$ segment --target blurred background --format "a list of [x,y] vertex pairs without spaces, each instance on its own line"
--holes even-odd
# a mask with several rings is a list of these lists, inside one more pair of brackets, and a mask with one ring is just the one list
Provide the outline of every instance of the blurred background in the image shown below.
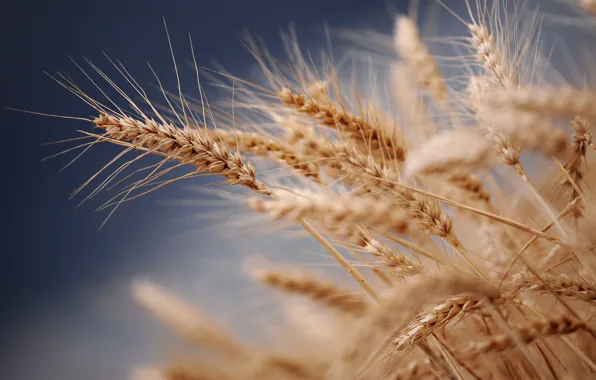
[[[51,142],[78,137],[77,130],[91,128],[85,122],[37,116],[4,109],[0,111],[2,134],[2,203],[0,287],[0,380],[98,380],[126,378],[134,365],[156,362],[166,357],[169,334],[129,300],[130,281],[145,276],[184,294],[191,301],[221,313],[223,321],[233,323],[244,313],[262,313],[261,304],[236,302],[251,294],[236,280],[225,277],[226,271],[248,254],[269,250],[267,239],[227,238],[203,219],[194,217],[202,206],[171,207],[168,201],[201,197],[177,183],[121,206],[102,229],[98,230],[108,213],[93,211],[104,202],[96,199],[77,207],[87,193],[69,200],[70,194],[111,159],[118,150],[106,145],[95,147],[64,171],[60,171],[77,153],[68,154],[46,161],[41,160],[77,144],[43,145]],[[166,20],[179,66],[191,58],[188,36],[190,32],[199,66],[211,66],[213,59],[240,78],[255,70],[255,61],[241,43],[242,31],[247,28],[253,35],[263,36],[273,54],[283,59],[279,30],[294,21],[302,48],[324,49],[324,22],[331,28],[370,28],[390,35],[395,11],[407,12],[408,0],[303,0],[299,2],[266,0],[236,1],[177,0],[173,1],[148,0],[141,2],[108,0],[96,1],[65,0],[57,2],[25,0],[5,3],[1,14],[2,42],[0,105],[50,114],[87,117],[94,115],[91,109],[44,74],[57,70],[84,83],[84,78],[68,56],[83,64],[85,57],[104,68],[110,66],[103,53],[121,61],[142,86],[156,82],[146,62],[150,63],[166,86],[175,91],[175,77],[162,17]],[[456,35],[463,26],[442,10],[440,23]],[[295,251],[309,251],[306,261],[319,259],[303,242]],[[461,14],[464,1],[452,0],[444,2]],[[191,97],[199,95],[193,83],[183,86]]]

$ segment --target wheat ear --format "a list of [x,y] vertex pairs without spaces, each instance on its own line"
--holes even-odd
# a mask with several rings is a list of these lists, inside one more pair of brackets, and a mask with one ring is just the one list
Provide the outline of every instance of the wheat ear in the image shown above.
[[489,142],[480,135],[472,131],[458,130],[451,130],[438,134],[427,141],[417,149],[410,152],[404,170],[404,176],[408,178],[415,174],[428,174],[444,172],[450,172],[455,170],[466,171],[470,171],[488,168],[493,161],[494,153]]
[[397,272],[396,274],[400,276],[411,276],[419,274],[423,271],[423,266],[418,262],[400,252],[396,252],[379,241],[370,236],[366,236],[362,238],[362,243],[364,250],[381,259],[384,266],[390,269],[393,273]]
[[260,134],[235,130],[233,131],[219,130],[209,130],[208,132],[212,139],[216,141],[220,140],[230,148],[272,159],[290,167],[316,182],[321,183],[318,166],[307,158],[301,157],[287,144],[275,140],[267,137]]
[[[584,174],[584,168],[582,164],[585,164],[587,148],[592,145],[592,138],[588,122],[578,115],[570,124],[574,131],[573,137],[572,152],[569,159],[562,167],[567,173],[562,182],[563,186],[571,188],[571,202],[580,195]],[[574,208],[574,215],[578,218],[582,213],[581,203]]]
[[596,285],[587,281],[573,278],[562,275],[555,275],[541,274],[542,281],[538,281],[535,277],[528,275],[518,275],[513,281],[513,287],[519,291],[552,291],[558,294],[573,297],[590,301],[596,300]]
[[[434,307],[420,314],[413,323],[407,326],[393,342],[396,346],[396,350],[402,350],[407,347],[415,345],[447,324],[459,317],[477,310],[482,306],[482,298],[475,296],[463,295],[444,300]],[[493,298],[493,301],[498,298]]]
[[[509,139],[521,144],[526,148],[539,152],[545,155],[566,159],[570,153],[571,147],[568,134],[563,129],[555,127],[552,119],[546,117],[536,109],[532,113],[522,108],[516,108],[513,101],[507,108],[503,106],[507,103],[496,101],[486,111],[483,115],[493,128],[501,132]],[[490,102],[496,98],[491,98]]]
[[346,194],[342,195],[334,195],[327,193],[319,193],[305,192],[299,194],[283,191],[275,192],[275,198],[265,199],[258,197],[250,198],[248,202],[249,206],[259,212],[267,214],[276,219],[292,219],[296,220],[313,219],[320,221],[325,226],[330,226],[345,236],[351,236],[350,231],[355,230],[359,224],[382,232],[391,232],[399,234],[403,234],[407,231],[409,218],[404,211],[392,207],[390,203],[380,202],[373,198],[359,197],[357,198]]
[[485,202],[490,202],[490,194],[480,179],[470,174],[467,173],[457,172],[454,173],[450,173],[447,177],[447,182],[448,182],[456,186],[465,192],[469,196],[473,199]]
[[172,329],[177,332],[190,341],[194,343],[233,357],[245,357],[247,353],[246,349],[240,345],[232,338],[224,332],[212,321],[211,321],[180,299],[157,286],[149,282],[139,282],[133,286],[133,294],[136,300]]
[[490,98],[490,104],[497,107],[514,107],[522,111],[527,111],[555,117],[566,117],[573,118],[577,115],[581,115],[589,120],[596,120],[596,94],[587,90],[576,89],[568,86],[559,87],[543,86],[536,87],[507,88],[497,92]]
[[589,12],[596,15],[596,0],[579,0],[579,6]]
[[484,76],[474,76],[470,78],[467,91],[469,96],[469,105],[474,112],[483,133],[488,140],[493,142],[498,155],[506,165],[514,166],[519,174],[527,181],[527,178],[522,168],[520,161],[520,147],[515,145],[500,132],[496,130],[493,126],[485,121],[482,116],[483,106],[486,98],[489,94],[489,90],[491,86],[489,78]]
[[284,105],[293,109],[300,113],[308,116],[319,121],[322,125],[339,130],[341,132],[348,133],[355,140],[365,144],[372,150],[379,149],[387,150],[391,153],[392,157],[400,161],[405,159],[406,150],[402,142],[398,140],[395,131],[383,130],[378,125],[371,122],[360,116],[353,115],[344,109],[334,104],[330,100],[322,101],[311,98],[308,99],[303,95],[293,92],[286,88],[279,92],[279,97]]
[[161,153],[172,159],[194,166],[201,171],[207,171],[212,174],[224,176],[228,183],[246,186],[255,191],[266,195],[270,194],[265,185],[256,178],[255,168],[249,163],[245,162],[238,152],[232,154],[224,144],[218,144],[207,134],[197,129],[180,129],[171,124],[161,124],[149,119],[141,121],[128,117],[119,117],[103,114],[93,121],[96,126],[104,130],[109,137],[117,141],[127,141],[136,146],[152,151]]
[[366,312],[370,304],[362,294],[352,291],[340,288],[331,282],[320,281],[311,275],[294,271],[290,271],[277,269],[267,269],[263,268],[252,271],[252,275],[259,281],[266,285],[286,293],[305,296],[331,307],[353,315],[361,316]]
[[[511,334],[496,334],[489,337],[486,341],[471,344],[468,348],[458,352],[462,355],[472,355],[485,354],[491,352],[500,352],[515,347],[517,339],[526,345],[544,337],[556,335],[558,336],[571,334],[581,329],[588,329],[587,325],[584,322],[565,316],[555,318],[540,320],[524,325],[512,328]],[[512,338],[512,333],[516,338]]]
[[410,70],[409,71],[417,76],[418,81],[429,93],[435,100],[445,100],[447,93],[447,88],[437,62],[421,39],[417,26],[414,20],[408,17],[402,16],[397,18],[394,36],[394,44],[398,53]]
[[451,219],[447,214],[443,212],[439,204],[435,201],[427,197],[412,192],[396,184],[399,182],[399,177],[385,166],[380,165],[368,157],[354,152],[348,154],[344,154],[345,170],[348,173],[355,171],[359,174],[361,180],[365,186],[365,189],[375,194],[376,190],[381,190],[381,194],[389,201],[396,203],[399,207],[403,208],[417,223],[421,229],[442,238],[445,238],[458,247],[461,245],[459,241],[452,231],[452,223]]
[[423,277],[405,287],[395,291],[380,303],[378,307],[367,316],[361,320],[354,330],[351,338],[340,352],[336,360],[331,364],[328,375],[330,380],[339,380],[356,376],[368,364],[374,363],[376,358],[384,357],[387,352],[392,352],[390,342],[407,322],[425,302],[436,297],[446,297],[452,294],[470,293],[480,297],[496,298],[497,294],[496,289],[477,278],[455,274],[448,271],[442,271],[441,276],[433,276]]

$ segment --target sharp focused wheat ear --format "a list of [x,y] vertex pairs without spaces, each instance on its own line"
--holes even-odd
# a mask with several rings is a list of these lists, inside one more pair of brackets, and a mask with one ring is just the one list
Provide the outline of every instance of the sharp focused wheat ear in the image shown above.
[[214,141],[221,141],[228,146],[234,149],[237,149],[246,153],[252,153],[267,158],[271,158],[286,166],[298,171],[305,176],[310,178],[317,183],[321,183],[321,179],[319,175],[319,170],[318,165],[307,158],[298,156],[289,145],[256,133],[237,131],[232,132],[223,130],[209,130],[208,132]]
[[398,136],[396,131],[382,130],[379,126],[364,118],[352,114],[332,103],[330,100],[320,101],[313,98],[308,99],[303,95],[293,92],[286,88],[279,92],[279,96],[283,104],[301,113],[319,121],[324,126],[335,129],[348,134],[355,140],[363,143],[367,146],[372,145],[369,149],[384,149],[388,150],[390,157],[394,157],[398,160],[403,161],[405,157],[405,149],[402,142],[398,140]]
[[378,257],[383,261],[383,265],[399,276],[413,276],[419,274],[423,271],[423,266],[418,262],[400,252],[395,252],[379,241],[369,236],[364,236],[362,242],[363,248],[374,256]]
[[451,298],[445,300],[433,308],[424,312],[417,317],[415,322],[406,327],[402,332],[393,342],[398,350],[402,350],[408,347],[419,343],[421,340],[430,335],[435,331],[448,323],[469,313],[479,310],[482,304],[483,297],[463,295]]
[[482,64],[487,72],[502,86],[507,86],[515,83],[514,77],[507,65],[504,59],[503,54],[497,47],[495,40],[486,26],[475,24],[469,24],[468,26],[472,36],[471,43],[472,49],[476,56],[478,62]]
[[405,210],[412,219],[418,224],[419,228],[437,236],[448,240],[456,246],[460,246],[460,242],[452,231],[452,220],[441,208],[439,204],[434,200],[424,196],[412,192],[398,185],[399,180],[395,174],[371,160],[359,155],[344,156],[348,167],[347,171],[354,170],[361,176],[360,180],[363,184],[365,190],[370,193],[375,194],[380,194],[390,202],[394,203]]
[[207,171],[213,174],[224,176],[228,183],[246,186],[257,192],[264,194],[270,194],[265,185],[256,178],[255,168],[244,160],[238,153],[232,154],[225,145],[217,144],[212,138],[196,129],[180,129],[170,124],[159,124],[152,120],[141,121],[128,117],[119,117],[103,114],[94,120],[94,124],[105,131],[109,137],[117,141],[130,142],[132,146],[163,154],[167,157],[196,167],[200,171]]

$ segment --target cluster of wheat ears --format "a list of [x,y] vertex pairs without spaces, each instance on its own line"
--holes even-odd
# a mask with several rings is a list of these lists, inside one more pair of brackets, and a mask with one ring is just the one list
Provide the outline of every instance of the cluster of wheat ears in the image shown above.
[[[596,123],[596,94],[587,86],[561,85],[539,48],[540,14],[520,19],[499,1],[470,3],[465,19],[452,15],[466,26],[468,35],[433,40],[454,48],[455,57],[433,56],[417,25],[417,16],[398,15],[389,45],[396,56],[380,59],[389,79],[380,84],[372,71],[346,81],[328,53],[318,69],[310,56],[305,57],[292,34],[283,35],[289,62],[283,65],[252,39],[248,45],[263,71],[264,82],[256,84],[219,72],[220,86],[232,90],[233,98],[225,107],[207,102],[196,70],[200,95],[193,99],[182,92],[179,79],[175,93],[162,89],[165,107],[154,102],[119,62],[112,62],[133,92],[126,92],[94,64],[93,68],[124,102],[93,98],[65,76],[57,80],[98,112],[90,121],[97,129],[82,132],[91,141],[80,145],[86,149],[103,141],[125,148],[106,168],[132,151],[139,154],[119,165],[90,195],[108,187],[135,162],[148,156],[162,157],[158,162],[127,175],[143,173],[143,178],[129,185],[106,205],[114,206],[174,181],[204,175],[222,176],[228,185],[246,189],[235,196],[255,213],[290,224],[295,222],[347,271],[357,285],[351,289],[298,268],[268,265],[252,269],[255,280],[284,294],[320,304],[316,312],[296,315],[298,323],[276,337],[287,350],[254,347],[233,337],[208,316],[151,282],[136,283],[133,290],[136,300],[200,350],[174,358],[159,374],[167,380],[283,379],[319,380],[441,378],[583,379],[596,377],[596,330],[592,320],[596,300],[595,213],[588,162],[594,158],[590,124]],[[596,7],[595,1],[581,0],[573,6],[586,10],[581,18],[591,26]],[[522,158],[548,169],[547,178],[525,169]],[[180,168],[190,169],[185,174],[165,179]],[[449,77],[442,72],[458,66],[457,74]],[[326,315],[326,325],[316,317]]]

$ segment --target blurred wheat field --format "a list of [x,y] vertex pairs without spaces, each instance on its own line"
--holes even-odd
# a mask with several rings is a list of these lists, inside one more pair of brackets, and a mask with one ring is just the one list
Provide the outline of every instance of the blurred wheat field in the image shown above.
[[[117,80],[89,61],[91,82],[101,95],[93,96],[65,75],[54,79],[91,107],[95,113],[83,133],[82,151],[104,142],[122,147],[122,152],[76,190],[91,188],[87,199],[104,190],[121,189],[99,209],[114,210],[123,203],[175,182],[203,176],[215,176],[223,205],[234,204],[241,214],[219,226],[231,233],[244,228],[259,239],[259,231],[296,233],[319,244],[319,249],[351,277],[351,285],[312,273],[301,266],[255,260],[247,268],[254,281],[279,293],[283,322],[267,346],[238,338],[209,313],[148,281],[135,282],[132,293],[137,302],[191,345],[167,358],[167,365],[138,369],[134,375],[138,380],[293,379],[587,379],[596,375],[596,335],[592,319],[596,288],[594,177],[590,172],[595,153],[591,133],[596,117],[594,49],[567,59],[585,62],[586,71],[563,76],[551,62],[551,47],[541,43],[543,13],[522,8],[517,2],[466,0],[467,13],[457,14],[437,0],[447,10],[442,14],[464,24],[468,34],[458,36],[425,36],[420,29],[422,18],[414,1],[409,13],[396,16],[393,36],[359,32],[341,32],[342,37],[367,47],[350,68],[328,50],[317,57],[301,48],[292,30],[282,35],[287,57],[272,57],[259,39],[247,38],[246,43],[262,70],[259,81],[237,78],[222,69],[199,71],[191,49],[191,65],[196,71],[196,83],[158,86],[163,98],[155,102],[119,61],[109,61],[120,75]],[[596,11],[593,1],[565,1],[576,12],[575,24],[594,30]],[[223,102],[208,99],[203,88],[207,79],[228,94]],[[150,156],[159,160],[138,170],[135,165]],[[183,89],[198,86],[198,96],[188,95]]]

